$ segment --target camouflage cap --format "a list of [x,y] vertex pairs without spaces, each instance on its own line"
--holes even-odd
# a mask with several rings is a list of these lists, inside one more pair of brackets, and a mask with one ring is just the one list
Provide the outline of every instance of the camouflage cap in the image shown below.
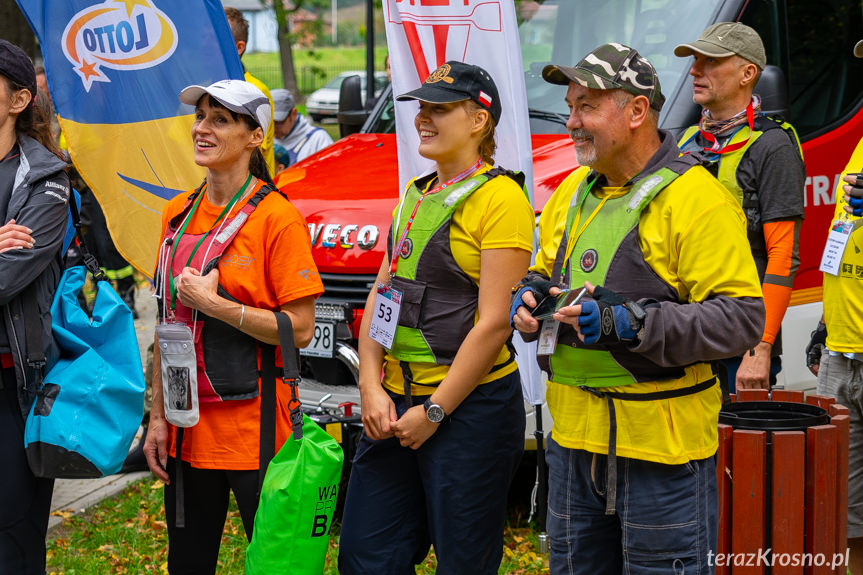
[[661,110],[665,100],[656,71],[649,61],[643,57],[634,49],[618,43],[609,43],[598,47],[588,54],[574,67],[559,65],[547,65],[542,72],[543,79],[552,84],[565,85],[574,82],[584,87],[601,90],[621,89],[634,95],[644,95],[654,109]]
[[853,51],[854,55],[858,58],[863,58],[863,40],[860,40],[855,46]]
[[763,70],[766,64],[766,52],[762,41],[759,35],[753,28],[738,22],[721,22],[708,26],[696,41],[676,46],[673,53],[677,56],[684,57],[697,53],[712,57],[726,57],[736,55],[755,64],[759,69]]

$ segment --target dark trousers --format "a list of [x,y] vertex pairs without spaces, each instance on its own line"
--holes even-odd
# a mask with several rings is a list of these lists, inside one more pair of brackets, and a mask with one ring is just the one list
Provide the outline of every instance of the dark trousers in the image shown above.
[[169,458],[168,469],[171,482],[165,486],[164,496],[169,538],[168,567],[170,575],[211,575],[216,572],[219,549],[229,504],[229,494],[233,491],[248,540],[252,537],[254,518],[258,504],[257,490],[258,486],[258,470],[240,471],[209,470],[192,468],[188,462],[182,462],[183,468],[185,528],[176,528],[176,459]]
[[0,396],[0,461],[2,465],[0,472],[0,574],[28,575],[45,573],[45,544],[54,480],[37,478],[30,472],[24,448],[24,422],[18,406],[17,392],[14,369],[2,369]]
[[[518,372],[476,388],[443,425],[417,450],[401,447],[397,438],[374,441],[363,434],[353,463],[344,509],[339,552],[339,570],[343,575],[376,574],[398,575],[415,573],[415,566],[426,557],[430,544],[434,546],[438,563],[437,574],[497,574],[502,557],[504,524],[508,488],[523,452],[525,415]],[[404,396],[391,394],[400,417],[406,410]],[[416,405],[426,398],[415,398]]]

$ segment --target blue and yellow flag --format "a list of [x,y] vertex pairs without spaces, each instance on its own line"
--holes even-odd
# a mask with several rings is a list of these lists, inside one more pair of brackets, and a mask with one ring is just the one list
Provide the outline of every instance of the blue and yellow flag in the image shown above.
[[243,71],[220,0],[17,0],[40,41],[52,99],[75,166],[102,205],[114,243],[126,259],[144,273],[151,276],[155,266],[162,208],[167,200],[200,184],[205,171],[194,164],[190,132],[194,111],[178,100],[179,91],[191,84],[206,85],[225,78],[243,79]]

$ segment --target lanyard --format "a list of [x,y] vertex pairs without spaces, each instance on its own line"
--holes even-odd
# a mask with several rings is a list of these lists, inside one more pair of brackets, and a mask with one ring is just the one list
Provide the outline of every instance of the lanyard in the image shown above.
[[[167,270],[169,280],[170,292],[171,309],[175,310],[176,290],[174,283],[172,270],[174,257],[176,249],[184,232],[206,191],[206,184],[200,192],[183,224],[174,239]],[[203,234],[191,252],[187,262],[186,267],[190,264],[202,242],[217,225],[222,218],[226,216],[245,192],[252,178],[251,172],[245,182],[218,216],[209,230]]]
[[754,128],[754,112],[751,100],[746,109],[746,115],[747,121],[750,131],[746,139],[731,145],[721,146],[714,135],[699,129],[701,134],[707,141],[711,143],[711,147],[703,147],[703,150],[717,154],[723,154],[735,151],[745,146],[750,138]]
[[[395,247],[390,268],[390,277],[395,276],[397,269],[398,259],[411,226],[421,204],[426,197],[438,192],[473,175],[483,166],[483,162],[481,158],[468,169],[449,180],[439,185],[432,189],[427,189],[421,195],[408,219],[404,230],[400,238]],[[396,234],[400,223],[401,213],[404,199],[399,203],[396,224]]]
[[578,230],[578,225],[580,220],[582,207],[595,182],[599,179],[598,174],[588,185],[579,204],[572,228],[576,230],[575,234],[570,236],[568,240],[565,257],[562,269],[564,274],[567,268],[567,264],[578,240],[588,226],[593,220],[602,208],[607,200],[611,197],[611,194],[606,195],[588,217],[583,226]]

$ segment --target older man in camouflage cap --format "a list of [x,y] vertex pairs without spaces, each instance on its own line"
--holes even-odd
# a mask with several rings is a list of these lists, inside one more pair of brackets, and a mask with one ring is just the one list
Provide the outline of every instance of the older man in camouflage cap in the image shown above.
[[[748,249],[743,211],[696,158],[680,155],[673,137],[656,126],[664,100],[654,67],[630,47],[608,43],[591,52],[575,66],[549,65],[542,72],[548,82],[569,86],[565,98],[571,112],[567,124],[581,166],[566,178],[545,206],[539,225],[541,247],[531,271],[515,291],[511,315],[515,327],[528,339],[539,337],[539,362],[548,375],[547,399],[554,421],[548,451],[550,485],[548,526],[551,542],[550,572],[591,574],[650,573],[711,573],[717,530],[715,456],[721,395],[709,362],[738,353],[757,343],[763,328],[764,310],[756,268]],[[551,319],[540,323],[530,313],[542,297],[585,286],[590,294],[579,304],[560,308]]]

